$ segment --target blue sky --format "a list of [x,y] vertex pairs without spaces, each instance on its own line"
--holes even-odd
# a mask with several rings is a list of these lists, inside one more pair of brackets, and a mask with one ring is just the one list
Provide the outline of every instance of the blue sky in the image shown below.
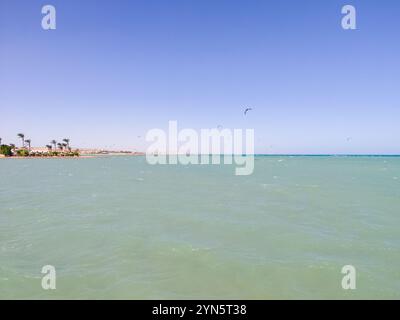
[[[400,19],[400,2],[395,0],[346,0],[285,0],[277,1],[259,0],[126,0],[44,1],[0,0],[0,135],[4,142],[18,143],[17,132],[24,132],[36,146],[47,144],[51,139],[71,138],[72,146],[143,149],[145,132],[152,128],[166,128],[169,120],[177,120],[180,128],[211,128],[221,125],[227,128],[255,128],[256,153],[400,153],[400,46],[399,41]],[[350,3],[357,8],[357,30],[344,31],[341,27],[341,7]],[[46,4],[55,5],[57,12],[57,30],[45,31],[41,28],[41,7]],[[247,105],[255,109],[244,118],[243,111]]]

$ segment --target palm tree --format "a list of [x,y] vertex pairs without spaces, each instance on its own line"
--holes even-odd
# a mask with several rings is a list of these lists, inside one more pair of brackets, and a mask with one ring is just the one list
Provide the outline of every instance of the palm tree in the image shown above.
[[0,145],[1,147],[2,138],[0,138]]
[[54,145],[54,150],[58,149],[57,148],[56,145],[57,147],[57,141],[56,140],[52,140],[50,143]]
[[22,148],[24,148],[25,144],[25,140],[24,139],[25,137],[23,133],[20,133],[17,135],[20,139],[21,137],[22,143]]
[[67,138],[63,139],[63,143],[64,141],[66,143],[66,147],[67,147],[69,151],[70,149],[70,144],[69,146],[70,140],[71,139],[65,139]]
[[51,152],[52,148],[52,145],[46,145],[46,147],[48,150],[48,152]]
[[57,145],[62,152],[63,150],[63,144],[59,143],[57,143]]
[[25,140],[25,141],[28,146],[28,150],[30,151],[31,147],[31,141],[32,140],[29,139]]

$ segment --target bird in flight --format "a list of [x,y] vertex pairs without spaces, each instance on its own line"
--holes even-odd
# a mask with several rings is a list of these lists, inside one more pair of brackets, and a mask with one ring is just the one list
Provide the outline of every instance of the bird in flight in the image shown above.
[[248,111],[251,111],[253,109],[251,108],[246,108],[244,112],[244,115],[246,115]]

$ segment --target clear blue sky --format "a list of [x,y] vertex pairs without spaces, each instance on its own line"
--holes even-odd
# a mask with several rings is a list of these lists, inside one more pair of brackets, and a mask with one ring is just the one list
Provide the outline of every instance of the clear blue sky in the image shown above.
[[[168,120],[178,120],[179,127],[208,128],[222,125],[227,128],[255,128],[257,153],[400,153],[400,0],[302,0],[259,1],[251,0],[81,0],[48,0],[44,1],[0,0],[0,135],[4,142],[18,143],[17,133],[22,132],[33,141],[33,146],[44,145],[52,139],[70,138],[73,146],[143,149],[145,132],[154,127],[166,128]],[[41,6],[51,4],[57,8],[57,30],[44,32],[41,27]],[[341,7],[350,3],[357,8],[357,31],[346,31],[341,28]],[[243,111],[247,105],[254,108],[245,118]]]

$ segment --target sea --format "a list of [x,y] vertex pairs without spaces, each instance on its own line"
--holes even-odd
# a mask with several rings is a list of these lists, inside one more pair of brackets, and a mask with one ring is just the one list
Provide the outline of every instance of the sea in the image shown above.
[[[400,299],[400,157],[390,156],[255,156],[253,175],[235,176],[234,165],[150,165],[143,156],[105,156],[90,158],[68,159],[0,159],[0,299]],[[45,266],[51,267],[55,288],[46,287],[49,274]]]

